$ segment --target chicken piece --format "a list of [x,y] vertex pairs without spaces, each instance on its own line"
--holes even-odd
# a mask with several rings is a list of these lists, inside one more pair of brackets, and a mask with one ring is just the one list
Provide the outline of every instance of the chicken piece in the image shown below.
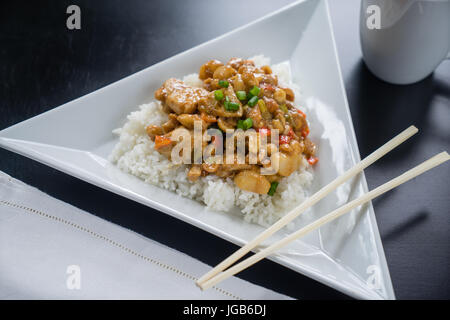
[[154,140],[155,136],[159,135],[163,135],[168,133],[173,130],[178,126],[178,121],[175,119],[177,118],[175,114],[171,113],[169,115],[169,120],[160,126],[156,125],[150,125],[146,127],[146,131],[149,137],[153,140]]
[[218,170],[220,165],[218,164],[213,163],[209,164],[207,163],[203,163],[202,166],[202,170],[203,170],[209,173],[214,173]]
[[270,183],[275,182],[279,182],[282,178],[281,176],[274,174],[276,175],[264,175],[264,176]]
[[228,65],[235,69],[235,70],[239,70],[239,68],[243,65],[248,65],[253,66],[255,65],[253,61],[251,60],[244,60],[240,58],[232,58],[228,61],[227,65]]
[[235,163],[233,164],[223,164],[222,166],[222,170],[229,171],[233,171],[248,170],[252,168],[254,166],[249,164],[244,163],[242,164]]
[[217,60],[211,60],[201,66],[199,73],[199,79],[204,80],[208,78],[212,78],[214,73],[216,70],[218,68],[224,65],[223,64],[223,63]]
[[226,64],[237,70],[244,64],[244,60],[240,58],[231,58]]
[[168,133],[176,128],[179,124],[178,120],[177,122],[177,118],[176,114],[170,112],[168,121],[166,122],[161,126],[164,132],[164,133]]
[[158,135],[163,135],[164,133],[164,131],[161,126],[154,125],[150,125],[146,127],[146,131],[149,137],[153,140],[154,140],[155,136]]
[[278,84],[278,78],[276,75],[272,74],[267,74],[262,73],[258,74],[255,74],[256,80],[257,78],[258,83],[265,84],[271,84],[269,85],[277,86]]
[[253,66],[249,65],[242,65],[239,69],[238,71],[241,75],[242,79],[246,86],[246,89],[249,90],[255,86],[259,86],[259,81],[255,75],[258,69]]
[[283,89],[285,91],[286,95],[286,99],[292,102],[295,100],[295,95],[292,89],[286,87],[282,87],[284,88],[280,88]]
[[266,106],[268,111],[271,113],[273,113],[279,109],[279,105],[274,99],[267,97],[263,97],[263,100]]
[[305,118],[294,109],[295,110],[290,110],[288,114],[290,115],[291,121],[292,126],[295,132],[299,132],[300,131],[307,126],[307,122]]
[[200,165],[192,165],[192,166],[189,171],[187,175],[188,180],[192,182],[194,182],[198,180],[198,179],[201,175],[202,171]]
[[281,152],[278,152],[271,155],[271,162],[274,168],[277,169],[278,167],[278,174],[282,176],[288,176],[298,169],[302,161],[302,159],[301,155],[294,155],[296,154],[289,155],[285,153]]
[[262,66],[261,68],[264,72],[266,74],[271,74],[272,72],[272,70],[270,66],[266,65]]
[[304,141],[304,152],[307,158],[309,158],[315,155],[316,151],[316,145],[310,140],[306,138]]
[[248,170],[239,172],[234,179],[234,183],[242,190],[260,194],[267,194],[269,190],[271,185],[269,181],[265,177],[258,173],[254,171]]
[[292,152],[298,155],[301,155],[303,153],[305,146],[304,141],[300,142],[296,140],[292,139],[290,142],[290,145],[292,149]]
[[214,97],[214,92],[210,92],[208,96],[200,99],[199,104],[199,111],[211,115],[221,117],[229,117],[238,118],[242,117],[243,113],[243,108],[241,103],[236,96],[232,85],[229,85],[229,88],[222,88],[224,95],[228,97],[230,102],[238,103],[239,109],[235,111],[229,111],[225,109],[224,104],[225,98],[222,102],[218,102]]
[[273,96],[275,100],[278,104],[284,104],[286,101],[286,93],[283,89],[277,88],[274,93],[274,96]]
[[265,126],[265,123],[262,117],[261,112],[258,106],[254,106],[256,107],[248,108],[246,112],[246,116],[247,118],[251,118],[253,123],[253,128],[257,129],[261,128]]
[[208,124],[202,119],[200,115],[196,114],[182,114],[177,117],[178,122],[179,122],[185,127],[190,130],[194,129],[194,122],[197,121],[201,122],[202,127],[202,131],[206,130],[208,126]]
[[203,81],[203,88],[207,90],[208,91],[212,91],[217,90],[222,88],[219,84],[219,80],[217,79],[209,78]]
[[221,80],[225,80],[233,76],[237,73],[236,70],[229,66],[220,66],[214,71],[213,78],[216,79]]
[[237,118],[230,118],[219,117],[217,123],[219,127],[222,131],[226,132],[227,129],[231,129],[233,130],[236,128],[237,124]]
[[190,114],[195,112],[197,108],[200,99],[202,99],[210,93],[208,91],[202,88],[197,88],[186,85],[183,81],[174,78],[170,78],[164,82],[163,86],[155,92],[155,98],[163,103],[163,105],[167,106],[177,114],[181,114],[186,113]]
[[245,91],[246,89],[246,87],[241,75],[239,74],[237,74],[235,75],[229,79],[235,91],[235,92],[240,91]]
[[233,163],[226,163],[226,159],[224,159],[225,163],[220,165],[215,173],[218,176],[224,178],[224,177],[228,177],[233,175],[237,172],[235,171],[247,170],[251,170],[255,168],[259,168],[259,167],[255,165],[251,165],[247,163],[238,163],[238,159],[236,154],[234,157]]

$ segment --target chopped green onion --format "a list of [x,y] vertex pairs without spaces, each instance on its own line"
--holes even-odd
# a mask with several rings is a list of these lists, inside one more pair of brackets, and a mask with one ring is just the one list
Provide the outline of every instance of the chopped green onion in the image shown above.
[[250,94],[253,96],[258,96],[260,94],[261,90],[259,87],[255,86],[250,90]]
[[285,113],[288,113],[288,109],[286,105],[284,104],[283,104],[279,106],[281,110]]
[[267,108],[265,103],[264,100],[261,99],[257,101],[259,108],[261,112],[262,113],[263,113],[267,112]]
[[225,102],[224,105],[226,110],[229,111],[235,111],[239,110],[239,104],[234,102]]
[[292,127],[295,127],[295,124],[292,118],[289,114],[285,114],[284,116],[286,120],[287,120]]
[[253,122],[251,118],[248,118],[244,120],[238,120],[237,127],[238,129],[247,130],[253,127]]
[[229,82],[225,80],[219,80],[218,84],[220,84],[218,85],[224,88],[228,88],[229,84]]
[[241,101],[242,101],[247,99],[247,95],[245,91],[237,91],[236,94],[237,98]]
[[257,96],[253,96],[248,102],[248,105],[252,107],[256,105],[258,101],[258,97]]
[[243,121],[244,129],[245,130],[252,128],[253,124],[253,122],[251,118],[247,118],[247,119]]
[[214,92],[214,96],[217,101],[219,101],[223,100],[224,96],[222,90],[215,90]]
[[269,190],[268,193],[269,196],[273,196],[275,193],[279,183],[275,181],[273,182],[272,182]]
[[227,96],[225,96],[225,99],[224,106],[227,111],[229,107],[228,106],[228,105],[230,101],[229,97]]

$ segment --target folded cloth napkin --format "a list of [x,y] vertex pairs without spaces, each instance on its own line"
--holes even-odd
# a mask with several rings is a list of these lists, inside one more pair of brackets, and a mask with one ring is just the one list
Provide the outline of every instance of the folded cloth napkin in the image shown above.
[[0,171],[0,299],[289,299],[287,297],[234,277],[207,291],[201,291],[195,284],[196,279],[211,268],[184,254],[85,212],[49,196],[36,189],[8,176]]

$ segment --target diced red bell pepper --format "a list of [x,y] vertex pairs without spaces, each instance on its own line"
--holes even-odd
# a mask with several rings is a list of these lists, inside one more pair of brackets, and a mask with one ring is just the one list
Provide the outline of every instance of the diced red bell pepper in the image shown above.
[[279,143],[280,145],[285,144],[289,144],[292,138],[290,136],[286,135],[281,135],[279,139]]
[[263,128],[265,127],[261,128],[257,131],[262,135],[269,136],[271,135],[271,130],[268,128]]
[[294,132],[292,128],[290,128],[288,134],[289,137],[292,138],[293,138],[295,133]]
[[298,108],[297,111],[302,117],[306,119],[306,114],[300,110]]
[[267,91],[274,92],[275,90],[275,88],[270,84],[262,84],[260,85],[262,89]]
[[306,127],[302,129],[301,134],[303,138],[306,138],[309,134],[310,132],[309,127]]
[[315,156],[308,158],[308,160],[307,160],[310,165],[314,165],[319,161],[318,157],[313,157]]

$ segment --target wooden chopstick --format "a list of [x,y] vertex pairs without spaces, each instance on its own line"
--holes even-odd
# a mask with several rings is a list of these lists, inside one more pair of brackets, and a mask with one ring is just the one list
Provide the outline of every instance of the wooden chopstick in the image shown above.
[[214,277],[203,283],[199,286],[204,290],[215,285],[231,276],[238,273],[266,257],[275,251],[304,235],[345,214],[353,209],[362,205],[404,183],[433,168],[449,160],[450,156],[447,152],[442,152],[410,170],[354,200],[342,206],[328,214],[275,243]]
[[210,279],[227,268],[253,249],[266,239],[282,228],[302,213],[315,204],[339,186],[362,171],[364,169],[376,161],[418,132],[418,130],[415,126],[411,126],[405,130],[382,146],[350,169],[314,194],[271,226],[220,263],[203,276],[196,282],[198,286],[202,287],[201,284]]

